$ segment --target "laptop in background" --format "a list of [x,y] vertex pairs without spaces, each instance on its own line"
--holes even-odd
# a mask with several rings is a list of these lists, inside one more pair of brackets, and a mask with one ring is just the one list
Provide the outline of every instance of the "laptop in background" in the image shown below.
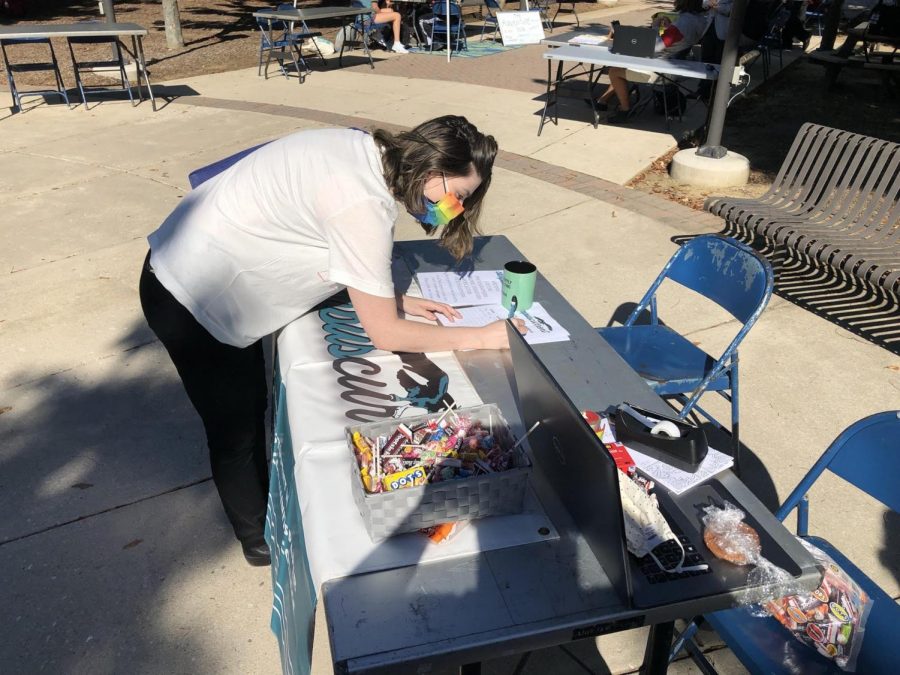
[[[540,421],[527,440],[537,467],[560,500],[625,603],[640,608],[670,604],[695,598],[731,595],[747,586],[748,567],[733,565],[714,557],[703,544],[702,525],[703,507],[714,504],[721,507],[726,500],[734,504],[740,503],[714,478],[676,497],[659,487],[655,490],[662,512],[690,555],[697,555],[709,568],[706,572],[661,573],[654,562],[649,570],[647,557],[639,559],[627,551],[618,480],[631,480],[619,471],[607,449],[516,328],[508,321],[507,328],[520,413],[526,429]],[[795,577],[803,571],[749,514],[745,521],[758,531],[767,558]],[[653,551],[662,559],[671,555],[657,550],[668,545],[662,544]]]
[[630,56],[651,58],[655,56],[656,41],[659,36],[658,32],[655,28],[619,25],[615,29],[610,52]]

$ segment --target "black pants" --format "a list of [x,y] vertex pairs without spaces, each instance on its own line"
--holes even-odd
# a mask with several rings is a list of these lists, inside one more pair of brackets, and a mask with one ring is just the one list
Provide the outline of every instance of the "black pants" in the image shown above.
[[268,489],[265,432],[265,416],[267,397],[264,358],[261,340],[246,348],[238,348],[218,342],[158,280],[150,267],[148,253],[140,280],[140,300],[148,324],[168,351],[193,405],[201,417],[206,433],[213,479],[236,536],[243,543],[252,546],[263,542]]

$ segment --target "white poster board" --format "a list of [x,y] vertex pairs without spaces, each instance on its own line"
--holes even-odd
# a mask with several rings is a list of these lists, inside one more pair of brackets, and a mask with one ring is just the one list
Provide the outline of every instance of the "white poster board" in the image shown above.
[[504,46],[531,44],[539,44],[545,36],[539,10],[531,10],[529,11],[505,11],[497,12],[497,16],[502,40]]

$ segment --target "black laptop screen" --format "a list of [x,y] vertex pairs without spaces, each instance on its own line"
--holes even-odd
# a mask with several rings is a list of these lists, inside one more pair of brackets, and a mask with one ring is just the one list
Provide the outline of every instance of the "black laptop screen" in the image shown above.
[[624,529],[618,482],[618,470],[613,459],[593,430],[515,327],[507,321],[507,327],[520,413],[527,429],[540,422],[528,439],[537,468],[566,509],[624,602],[631,604],[631,583],[626,561]]

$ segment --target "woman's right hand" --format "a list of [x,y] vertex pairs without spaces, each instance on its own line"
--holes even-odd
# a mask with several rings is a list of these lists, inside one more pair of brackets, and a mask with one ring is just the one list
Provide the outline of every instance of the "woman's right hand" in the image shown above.
[[[506,328],[506,321],[502,320],[497,320],[485,326],[481,329],[484,333],[482,349],[509,349],[509,343]],[[521,334],[527,333],[527,329],[522,319],[515,318],[511,320]]]

